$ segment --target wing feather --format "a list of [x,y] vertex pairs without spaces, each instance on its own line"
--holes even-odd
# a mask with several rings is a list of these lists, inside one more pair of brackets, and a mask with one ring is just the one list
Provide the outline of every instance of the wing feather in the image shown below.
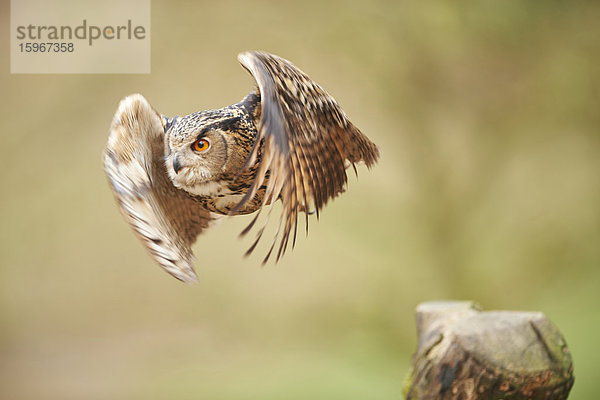
[[[379,158],[379,149],[350,122],[336,101],[322,88],[287,60],[264,52],[246,52],[238,55],[238,60],[256,81],[260,95],[260,116],[257,139],[245,165],[247,168],[254,163],[260,149],[259,143],[263,143],[263,158],[248,192],[233,211],[241,209],[247,200],[253,197],[266,180],[267,186],[262,206],[280,199],[283,207],[280,223],[265,261],[270,257],[280,232],[281,236],[277,256],[277,260],[285,253],[292,229],[294,233],[292,248],[295,242],[299,212],[309,213],[312,206],[318,217],[320,211],[329,201],[343,191],[347,182],[346,167],[347,161],[355,168],[354,164],[363,161],[369,169]],[[253,250],[264,231],[264,225],[249,251]],[[306,215],[306,228],[308,233],[308,215]],[[243,233],[249,231],[250,225]]]
[[164,163],[164,128],[163,119],[149,104],[143,96],[137,94],[129,96],[122,100],[112,122],[110,135],[104,155],[104,167],[116,199],[124,216],[157,263],[171,275],[184,282],[194,282],[198,280],[193,268],[194,257],[191,248],[197,237],[218,216],[201,208],[183,191],[175,188],[168,177]]

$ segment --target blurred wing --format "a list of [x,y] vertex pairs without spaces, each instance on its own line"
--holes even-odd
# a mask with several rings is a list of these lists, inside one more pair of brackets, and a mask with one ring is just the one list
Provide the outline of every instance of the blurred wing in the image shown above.
[[164,163],[164,127],[161,117],[149,104],[143,96],[136,94],[122,100],[112,122],[110,135],[104,155],[104,167],[117,201],[124,216],[159,265],[176,278],[185,282],[196,282],[197,278],[193,268],[193,255],[191,247],[199,233],[208,226],[214,215],[202,209],[184,192],[174,187],[168,177]]
[[[336,101],[322,88],[287,60],[267,53],[257,52],[246,52],[238,55],[238,60],[256,80],[260,94],[261,115],[258,124],[258,136],[245,167],[253,166],[262,143],[263,151],[261,163],[249,191],[237,207],[240,207],[255,194],[267,178],[266,190],[263,205],[278,199],[282,201],[283,209],[276,236],[264,261],[269,259],[279,233],[283,228],[277,259],[285,252],[291,231],[294,231],[294,244],[296,236],[298,213],[302,210],[306,215],[306,226],[308,230],[308,212],[313,206],[318,218],[320,209],[332,198],[343,192],[347,179],[345,170],[348,163],[354,167],[354,163],[362,161],[370,168],[379,158],[379,149],[350,122]],[[248,252],[253,251],[265,227],[259,230],[257,239]],[[247,233],[256,220],[257,216],[242,234]]]

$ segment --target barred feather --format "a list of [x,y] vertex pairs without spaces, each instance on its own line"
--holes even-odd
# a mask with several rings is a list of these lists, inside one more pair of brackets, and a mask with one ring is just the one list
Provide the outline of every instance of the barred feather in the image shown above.
[[141,95],[132,95],[122,100],[112,122],[108,144],[104,154],[104,166],[115,197],[124,216],[157,263],[175,278],[185,282],[196,282],[197,278],[193,268],[194,257],[191,248],[197,237],[217,216],[199,207],[187,193],[174,187],[165,170],[164,161],[164,127],[160,116]]
[[[264,143],[263,155],[260,166],[248,191],[234,211],[241,209],[247,200],[252,198],[263,184],[268,171],[267,187],[263,201],[263,206],[275,199],[281,199],[283,209],[276,235],[264,262],[268,260],[274,248],[281,226],[283,228],[277,253],[277,260],[285,253],[292,229],[294,233],[292,247],[295,242],[299,211],[307,214],[312,206],[318,214],[325,204],[344,190],[347,180],[346,159],[353,165],[361,160],[370,168],[379,158],[379,149],[351,123],[335,100],[327,92],[291,63],[284,59],[264,52],[246,52],[238,55],[238,60],[250,73],[256,81],[260,95],[261,112],[256,143]],[[246,162],[246,167],[254,164],[260,147],[255,144]],[[253,250],[264,231],[263,226],[249,252]],[[306,225],[308,230],[308,219],[306,215]]]

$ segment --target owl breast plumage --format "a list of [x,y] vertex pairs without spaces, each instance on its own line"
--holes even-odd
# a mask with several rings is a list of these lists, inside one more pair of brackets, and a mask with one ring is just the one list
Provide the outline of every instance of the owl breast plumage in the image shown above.
[[[253,229],[264,208],[270,214],[273,203],[281,201],[282,209],[276,232],[264,262],[275,252],[277,260],[284,254],[292,237],[291,246],[295,244],[299,215],[304,214],[307,230],[309,214],[316,213],[317,217],[325,204],[344,190],[347,182],[346,168],[362,161],[370,168],[379,158],[379,149],[350,122],[335,100],[305,74],[287,60],[264,52],[245,52],[237,58],[256,80],[257,87],[239,103],[216,110],[201,111],[182,117],[160,116],[139,93],[122,100],[114,117],[104,157],[105,170],[122,213],[157,263],[173,276],[185,282],[196,281],[191,247],[200,233],[222,216],[257,213],[242,235]],[[257,231],[257,237],[246,254],[253,251],[265,229],[266,222]]]

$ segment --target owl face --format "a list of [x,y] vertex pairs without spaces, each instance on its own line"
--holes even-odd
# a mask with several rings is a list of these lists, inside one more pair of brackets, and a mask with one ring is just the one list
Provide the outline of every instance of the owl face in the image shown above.
[[248,121],[247,115],[236,110],[225,114],[212,111],[191,114],[180,119],[176,119],[167,130],[165,137],[165,166],[174,186],[194,195],[209,196],[222,193],[233,175],[237,174],[244,162],[250,149],[240,139],[240,132],[246,133],[251,132],[247,139],[253,139],[255,130],[253,124]]
[[187,132],[174,132],[166,135],[167,143],[165,147],[167,154],[165,160],[167,172],[175,186],[195,195],[211,195],[217,193],[225,170],[228,158],[227,149],[227,139],[225,133],[216,128],[206,127],[200,126],[196,129],[191,129]]

